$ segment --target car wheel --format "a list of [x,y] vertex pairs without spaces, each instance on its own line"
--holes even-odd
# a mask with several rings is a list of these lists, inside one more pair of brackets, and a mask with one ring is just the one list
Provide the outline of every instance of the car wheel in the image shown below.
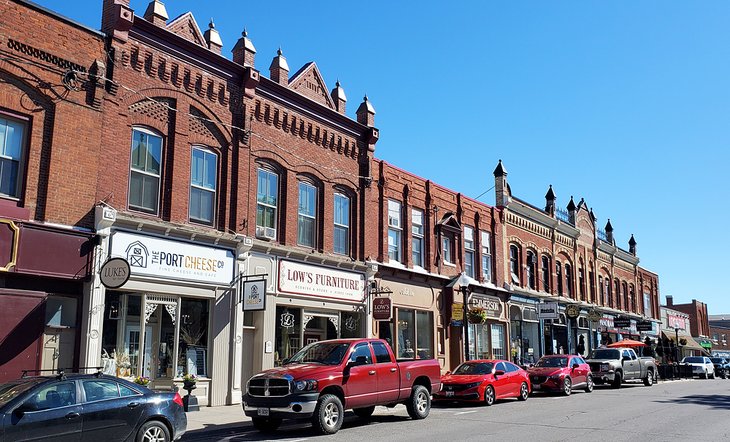
[[431,401],[431,397],[426,387],[419,385],[415,385],[412,389],[411,395],[406,403],[407,412],[412,419],[417,420],[426,418],[430,411]]
[[643,381],[645,386],[651,387],[653,384],[654,379],[653,370],[649,370],[647,373],[647,375],[644,379]]
[[522,401],[526,401],[527,400],[529,395],[529,391],[528,386],[526,382],[522,382],[520,389],[519,397],[518,395],[518,400]]
[[484,402],[486,406],[490,406],[494,404],[495,400],[495,395],[494,388],[490,385],[489,385],[485,388],[484,397]]
[[282,419],[276,418],[253,417],[252,421],[254,428],[260,432],[265,433],[271,433],[277,430],[282,423]]
[[374,412],[376,406],[373,406],[369,407],[359,408],[353,409],[354,414],[359,417],[362,418],[367,418],[371,417]]
[[617,389],[621,387],[622,381],[622,371],[621,373],[620,371],[615,373],[614,379],[612,383],[612,388]]
[[704,372],[701,376],[700,374],[700,378],[702,379],[708,379],[708,374],[706,368]]
[[156,420],[152,420],[143,424],[137,435],[137,442],[169,442],[171,439],[169,430],[165,424]]
[[721,374],[721,378],[724,379],[728,378],[727,377],[727,372],[723,371]]
[[586,393],[590,393],[592,392],[594,388],[594,384],[592,375],[589,374],[587,377],[585,391]]
[[341,427],[344,415],[343,405],[338,397],[332,394],[324,394],[319,399],[313,415],[313,425],[315,430],[323,434],[335,434]]
[[714,371],[710,373],[710,379],[715,379],[715,375]]
[[566,376],[564,379],[563,383],[563,387],[562,391],[563,395],[568,396],[571,394],[572,390],[572,382],[571,378]]

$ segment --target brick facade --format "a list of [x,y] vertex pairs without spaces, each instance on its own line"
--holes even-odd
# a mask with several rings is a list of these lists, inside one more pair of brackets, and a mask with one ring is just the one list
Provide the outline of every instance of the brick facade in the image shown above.
[[666,296],[667,307],[671,308],[689,315],[690,323],[690,332],[693,337],[702,337],[706,338],[711,336],[709,320],[706,304],[693,298],[691,303],[675,304],[672,296]]

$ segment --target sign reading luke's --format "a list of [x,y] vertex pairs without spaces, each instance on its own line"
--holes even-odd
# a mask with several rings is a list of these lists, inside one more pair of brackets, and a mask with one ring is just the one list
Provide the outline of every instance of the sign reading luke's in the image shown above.
[[130,276],[130,264],[123,258],[111,258],[103,264],[99,273],[101,282],[105,287],[114,289],[123,286],[128,280]]
[[365,278],[364,274],[349,272],[294,262],[286,260],[279,260],[278,290],[283,293],[336,299],[354,302],[362,302],[365,294]]

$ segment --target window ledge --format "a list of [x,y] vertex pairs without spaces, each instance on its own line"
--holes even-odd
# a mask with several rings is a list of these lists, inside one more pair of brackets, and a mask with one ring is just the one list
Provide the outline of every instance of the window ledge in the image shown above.
[[455,268],[457,264],[449,262],[445,261],[444,260],[443,265],[445,265],[446,266]]

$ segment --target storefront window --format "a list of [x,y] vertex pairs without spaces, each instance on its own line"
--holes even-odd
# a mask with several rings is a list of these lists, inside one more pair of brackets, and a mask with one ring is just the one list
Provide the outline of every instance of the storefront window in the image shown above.
[[433,326],[432,315],[430,312],[420,311],[416,311],[416,327],[419,332],[417,335],[417,359],[429,359],[434,357],[433,352],[433,332],[432,334]]
[[504,336],[505,338],[504,326],[500,324],[492,324],[491,326],[492,350],[494,359],[504,359],[505,357]]
[[[118,354],[118,364],[123,370],[121,375],[133,377],[138,375],[139,360],[141,355],[140,350],[140,324],[141,296],[137,295],[126,295],[127,306],[123,340],[122,352]],[[146,339],[150,339],[152,334],[148,333]],[[151,345],[151,340],[148,346],[148,349]]]
[[189,299],[181,299],[179,348],[177,370],[177,375],[192,374],[203,377],[207,377],[208,346],[207,348],[208,336],[209,306],[209,301],[205,300]]
[[362,314],[355,312],[343,312],[341,315],[341,329],[340,338],[358,338],[364,336]]
[[277,307],[276,312],[276,352],[274,357],[276,366],[281,365],[283,360],[292,356],[302,347],[301,338],[301,309],[291,309],[284,307]]
[[[397,328],[398,332],[396,346],[396,355],[398,359],[425,359],[434,357],[433,326],[433,317],[432,312],[420,311],[416,311],[408,309],[398,309],[397,319]],[[381,336],[388,333],[383,330],[384,328],[381,323]]]
[[413,312],[412,310],[399,310],[398,315],[398,328],[397,357],[404,359],[411,359],[415,358],[414,346],[415,342],[415,324]]

